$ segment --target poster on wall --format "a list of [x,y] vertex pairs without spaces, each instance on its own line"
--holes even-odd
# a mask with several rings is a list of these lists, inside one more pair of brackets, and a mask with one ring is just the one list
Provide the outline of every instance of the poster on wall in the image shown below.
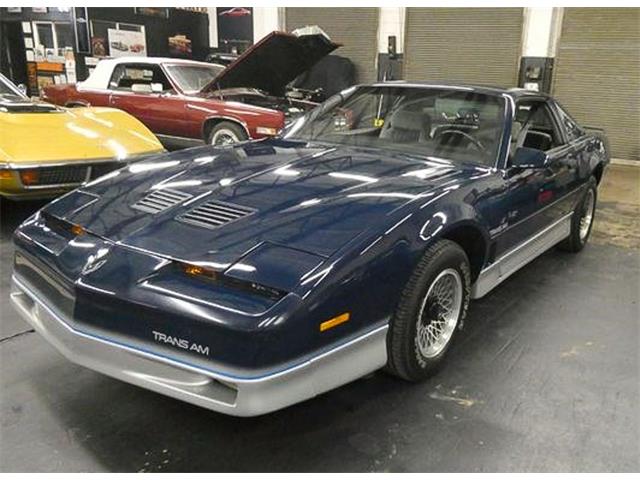
[[110,55],[112,57],[131,56],[129,55],[142,56],[146,56],[147,54],[145,35],[141,32],[124,30],[108,29],[108,39]]
[[249,47],[253,42],[253,8],[249,7],[216,7],[217,18],[218,44],[219,48],[230,53],[241,53]]
[[161,7],[135,7],[134,10],[137,15],[153,16],[157,17],[168,18],[169,16],[169,9]]
[[97,57],[103,57],[108,55],[107,40],[103,37],[91,37],[91,41],[92,51],[93,55]]
[[168,38],[169,54],[177,56],[186,56],[191,57],[192,53],[192,41],[185,35],[179,34]]

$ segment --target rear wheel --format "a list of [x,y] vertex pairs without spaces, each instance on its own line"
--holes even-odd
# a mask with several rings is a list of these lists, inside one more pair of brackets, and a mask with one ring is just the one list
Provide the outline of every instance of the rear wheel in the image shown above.
[[592,228],[595,215],[597,196],[597,183],[595,178],[591,177],[588,183],[587,189],[584,194],[573,213],[571,221],[571,230],[569,235],[564,241],[559,244],[559,248],[565,251],[577,253],[582,250],[588,241]]
[[245,130],[238,124],[231,122],[223,121],[214,126],[209,133],[207,140],[207,143],[216,146],[221,146],[234,144],[248,139],[248,136]]
[[391,323],[387,341],[388,355],[387,371],[407,380],[416,381],[426,378],[436,371],[442,362],[467,311],[470,295],[470,270],[468,258],[460,246],[450,240],[441,240],[429,248],[414,271],[402,294],[401,299]]

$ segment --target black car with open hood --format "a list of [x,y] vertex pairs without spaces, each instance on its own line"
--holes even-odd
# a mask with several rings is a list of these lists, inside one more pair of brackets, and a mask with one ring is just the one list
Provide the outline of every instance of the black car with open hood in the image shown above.
[[341,46],[331,41],[329,37],[318,27],[308,27],[291,33],[276,31],[270,33],[248,49],[221,72],[207,85],[201,90],[202,94],[237,92],[239,88],[246,91],[252,89],[257,90],[266,95],[276,97],[283,97],[287,95],[287,86],[300,75],[312,67],[323,58]]

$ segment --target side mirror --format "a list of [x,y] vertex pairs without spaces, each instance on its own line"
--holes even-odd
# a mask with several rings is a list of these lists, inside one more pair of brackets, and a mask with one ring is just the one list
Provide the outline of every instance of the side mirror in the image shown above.
[[18,90],[24,95],[27,95],[27,88],[25,84],[20,84],[18,85],[17,86]]
[[544,151],[526,147],[519,147],[516,151],[511,162],[512,166],[520,168],[544,168],[548,162],[548,156]]

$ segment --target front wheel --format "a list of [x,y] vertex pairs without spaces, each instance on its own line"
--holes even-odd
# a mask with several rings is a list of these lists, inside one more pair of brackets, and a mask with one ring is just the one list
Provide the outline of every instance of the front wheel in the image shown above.
[[448,240],[441,240],[428,249],[414,271],[403,292],[398,306],[391,323],[387,340],[388,358],[387,370],[405,380],[416,381],[426,378],[436,371],[442,362],[466,313],[469,304],[471,279],[469,261],[465,252],[458,244]]
[[239,125],[231,122],[223,121],[214,126],[209,133],[207,140],[208,143],[215,146],[221,146],[234,144],[248,139],[248,136],[245,130]]
[[588,183],[587,188],[582,198],[575,209],[571,221],[571,230],[569,235],[564,241],[559,244],[560,249],[570,252],[576,253],[582,250],[588,241],[592,228],[595,215],[597,196],[597,183],[595,178],[591,177]]

